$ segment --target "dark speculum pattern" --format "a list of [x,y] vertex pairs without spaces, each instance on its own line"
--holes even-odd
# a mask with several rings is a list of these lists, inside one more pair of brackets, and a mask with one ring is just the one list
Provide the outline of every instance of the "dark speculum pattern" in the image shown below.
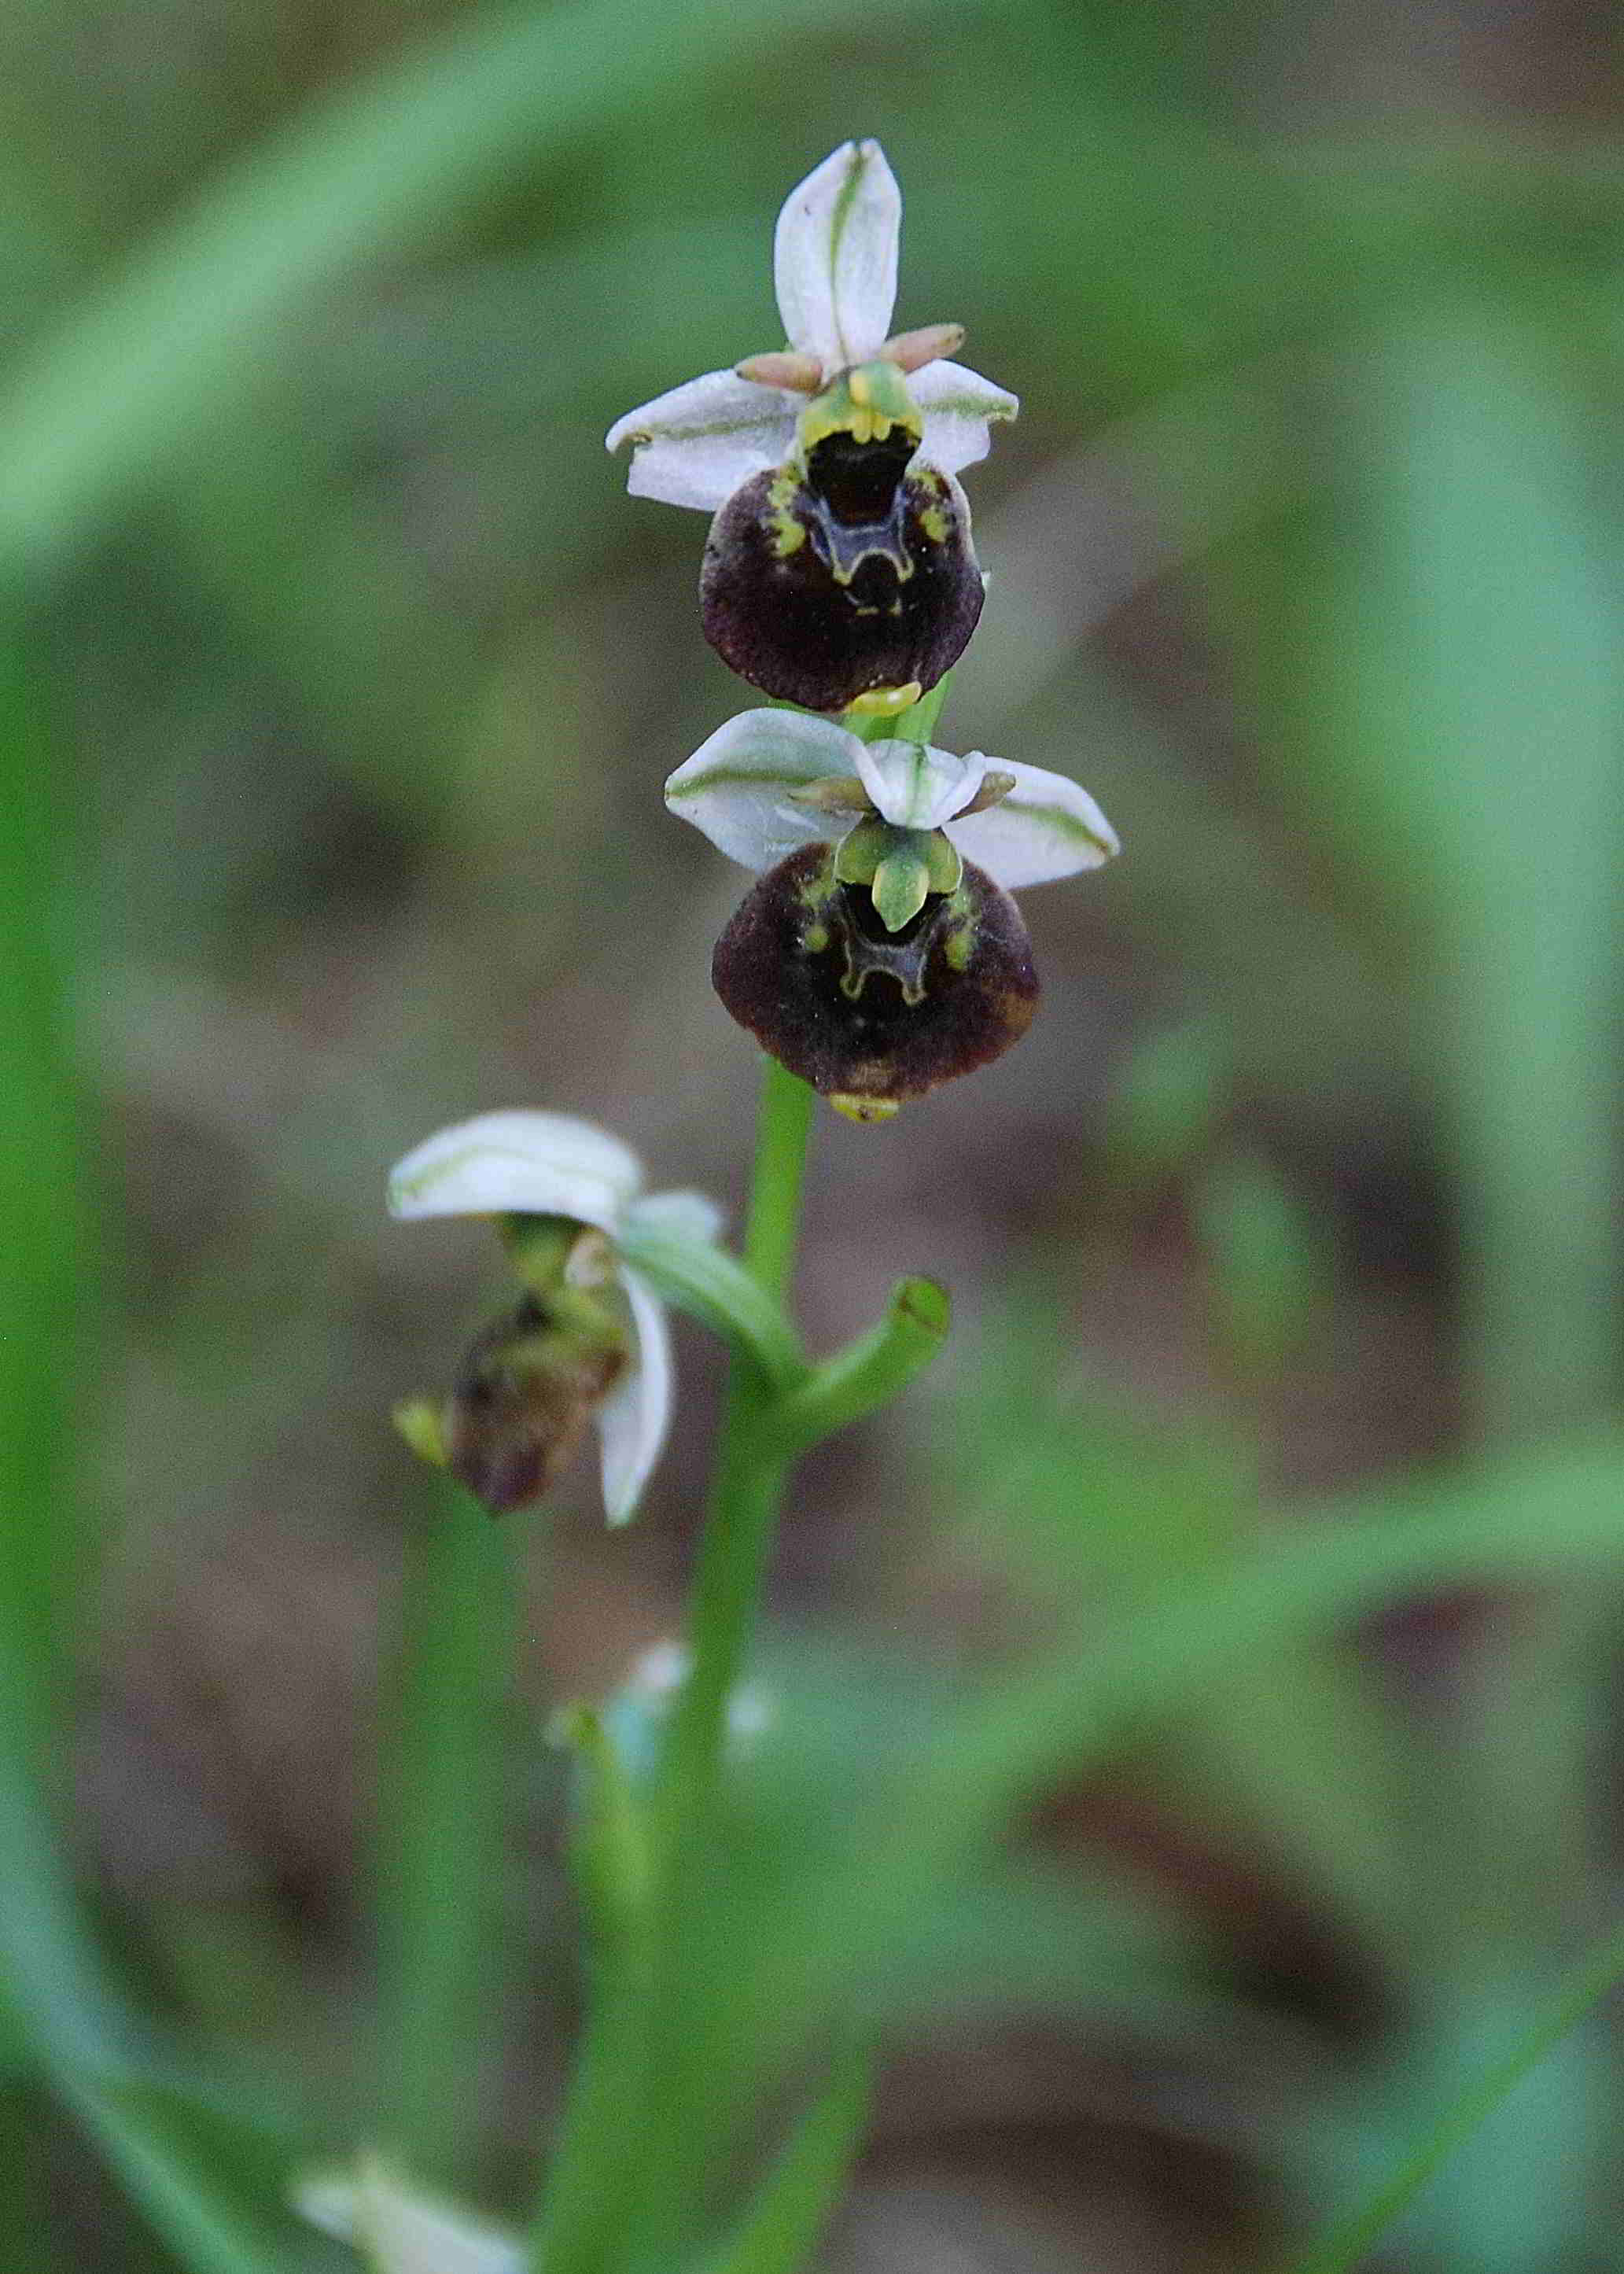
[[859,443],[847,434],[831,435],[813,448],[803,480],[786,469],[761,474],[742,486],[715,516],[700,580],[705,636],[733,669],[772,697],[819,712],[836,712],[868,689],[917,681],[927,689],[955,662],[974,629],[984,596],[961,500],[945,477],[928,467],[903,473],[914,446],[913,438],[896,430],[887,440]]
[[898,934],[884,931],[866,888],[837,884],[831,846],[802,847],[762,877],[726,927],[713,955],[712,981],[726,1008],[771,1054],[823,1094],[896,1104],[922,1096],[943,1081],[989,1063],[1019,1038],[1035,1013],[1039,991],[1026,929],[1013,901],[985,872],[967,862],[957,892],[933,897]]
[[561,1346],[546,1308],[534,1296],[526,1296],[517,1307],[482,1332],[466,1355],[447,1406],[449,1465],[462,1484],[493,1514],[511,1513],[540,1499],[572,1463],[593,1412],[625,1367],[624,1354],[610,1351],[586,1354]]

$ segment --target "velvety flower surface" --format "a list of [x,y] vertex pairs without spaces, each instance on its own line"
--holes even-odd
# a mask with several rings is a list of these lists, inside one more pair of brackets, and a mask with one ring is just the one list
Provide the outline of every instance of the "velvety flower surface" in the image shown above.
[[445,1460],[493,1509],[517,1508],[539,1496],[568,1462],[589,1419],[596,1421],[601,1441],[604,1505],[613,1525],[631,1517],[666,1438],[673,1395],[671,1344],[664,1306],[644,1280],[619,1257],[616,1242],[636,1221],[679,1224],[692,1238],[714,1239],[720,1215],[702,1194],[645,1195],[641,1165],[628,1148],[607,1133],[575,1118],[534,1110],[488,1112],[441,1131],[410,1153],[390,1174],[389,1209],[400,1219],[466,1214],[498,1218],[527,1289],[523,1301],[475,1341],[446,1408],[441,1434]]
[[934,684],[964,649],[980,613],[983,588],[958,472],[987,454],[991,421],[1015,416],[1017,398],[950,358],[963,335],[954,324],[891,335],[902,202],[894,177],[877,142],[844,144],[789,195],[775,232],[774,282],[788,346],[688,381],[627,414],[608,433],[609,448],[632,445],[631,493],[714,513],[700,588],[706,635],[733,667],[769,693],[817,711],[835,711],[874,689]]
[[1045,770],[899,740],[866,742],[831,720],[761,710],[730,720],[668,779],[666,802],[739,863],[764,873],[724,932],[713,959],[713,982],[726,1006],[773,1055],[857,1118],[875,1118],[1001,1054],[1029,1025],[1039,995],[1026,930],[1009,890],[1097,867],[1118,849],[1116,836],[1095,802],[1075,781]]

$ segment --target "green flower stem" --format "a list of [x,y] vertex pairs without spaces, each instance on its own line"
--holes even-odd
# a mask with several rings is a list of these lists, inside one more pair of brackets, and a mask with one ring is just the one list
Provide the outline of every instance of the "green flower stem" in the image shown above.
[[[660,1776],[656,1825],[658,1883],[649,1932],[653,1961],[646,2043],[646,2099],[635,2238],[650,2263],[678,2245],[704,2187],[713,2143],[697,2112],[707,2104],[690,2073],[695,2041],[693,2000],[704,1993],[705,1969],[693,1955],[692,1931],[705,1901],[705,1883],[716,1849],[717,1804],[727,1731],[727,1713],[752,1638],[793,1449],[778,1437],[774,1389],[759,1373],[735,1364],[730,1373],[713,1490],[695,1579],[688,1621],[690,1670],[679,1695]],[[769,1058],[765,1065],[743,1260],[759,1286],[780,1303],[789,1292],[798,1241],[805,1165],[816,1096],[807,1085]]]
[[[694,1670],[682,1690],[662,1772],[651,1865],[657,1882],[649,1905],[599,1980],[548,2180],[531,2262],[548,2274],[603,2274],[625,2261],[628,2233],[637,2221],[656,2228],[679,2211],[688,2160],[680,2073],[686,2052],[687,1983],[680,1958],[686,1919],[714,1815],[728,1700],[749,1642],[789,1457],[775,1449],[766,1423],[776,1391],[771,1374],[735,1356],[731,1367],[714,1490],[696,1576],[688,1630]],[[749,1281],[778,1308],[790,1286],[798,1238],[805,1159],[816,1098],[807,1085],[767,1060],[743,1257]]]
[[911,741],[924,746],[930,742],[950,691],[953,674],[951,669],[896,722],[893,731],[896,739]]
[[[872,715],[859,709],[849,709],[841,715],[840,724],[864,742],[905,740],[922,745],[929,742],[948,696],[953,674],[950,669],[936,685],[905,712],[891,717]],[[797,710],[799,705],[772,705]]]
[[816,1100],[812,1088],[773,1059],[766,1059],[759,1117],[757,1145],[745,1241],[745,1262],[756,1279],[781,1304],[791,1293],[799,1232],[806,1159]]
[[569,1867],[588,1930],[590,1962],[605,1977],[633,1946],[648,1906],[650,1862],[647,1823],[622,1749],[615,1743],[600,1713],[582,1704],[563,1708],[549,1728],[549,1740],[575,1756],[576,1792],[568,1848]]
[[[727,1700],[736,1683],[751,1635],[789,1457],[777,1447],[768,1423],[773,1393],[759,1375],[735,1365],[730,1376],[713,1495],[695,1577],[688,1634],[693,1668],[681,1692],[662,1774],[666,1834],[698,1841],[710,1813],[724,1738]],[[799,1231],[804,1171],[816,1095],[808,1086],[770,1058],[766,1062],[744,1254],[746,1268],[763,1290],[780,1304],[789,1293]]]

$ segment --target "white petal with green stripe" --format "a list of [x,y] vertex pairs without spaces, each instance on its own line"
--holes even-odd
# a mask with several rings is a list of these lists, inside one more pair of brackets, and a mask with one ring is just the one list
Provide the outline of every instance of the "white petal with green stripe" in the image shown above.
[[712,372],[675,388],[620,418],[608,432],[605,446],[613,452],[629,441],[635,452],[627,479],[629,493],[658,501],[713,511],[756,473],[778,466],[789,455],[804,397],[738,377],[732,370]]
[[1014,775],[1016,786],[1002,801],[981,812],[947,824],[945,833],[963,854],[1007,890],[1053,880],[1101,865],[1119,850],[1119,840],[1095,801],[1072,779],[1046,769],[977,756],[979,768]]
[[390,1174],[388,1194],[389,1211],[398,1218],[515,1213],[565,1216],[613,1235],[622,1211],[643,1184],[641,1165],[630,1149],[610,1133],[575,1117],[538,1111],[511,1110],[486,1113],[442,1130],[408,1154]]
[[990,422],[1012,420],[1019,412],[1019,397],[961,365],[944,358],[927,365],[910,377],[909,391],[924,423],[919,458],[950,475],[986,457],[990,448]]
[[761,709],[740,714],[715,732],[667,780],[665,797],[672,811],[700,829],[728,857],[756,871],[771,868],[802,846],[836,838],[849,823],[832,822],[829,814],[798,801],[795,794],[820,779],[856,773],[862,747],[856,737],[831,721],[792,712]]
[[779,312],[791,349],[818,358],[826,380],[843,370],[875,359],[888,335],[896,294],[902,199],[896,180],[877,141],[846,142],[792,191],[780,211],[775,232],[774,274]]

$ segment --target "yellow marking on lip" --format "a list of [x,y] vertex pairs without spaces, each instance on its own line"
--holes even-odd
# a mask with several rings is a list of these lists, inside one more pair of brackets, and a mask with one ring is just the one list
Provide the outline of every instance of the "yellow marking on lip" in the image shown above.
[[912,681],[902,685],[871,689],[853,698],[846,710],[870,718],[894,718],[912,708],[921,698],[922,691],[920,681]]

